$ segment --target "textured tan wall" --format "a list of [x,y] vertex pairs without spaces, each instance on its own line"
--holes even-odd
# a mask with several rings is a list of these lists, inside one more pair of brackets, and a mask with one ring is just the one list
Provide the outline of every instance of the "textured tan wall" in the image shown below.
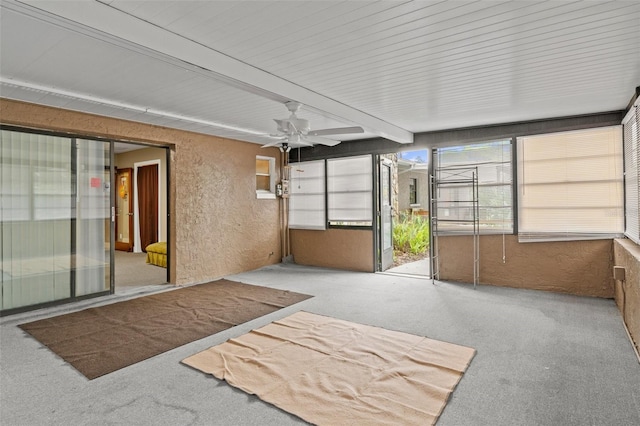
[[0,120],[5,124],[90,136],[118,139],[124,141],[139,141],[171,147],[169,202],[171,242],[170,249],[171,282],[178,284],[199,282],[280,262],[279,200],[257,200],[255,193],[255,155],[275,156],[279,168],[280,154],[277,149],[261,149],[259,145],[173,129],[3,99],[0,99]]
[[159,188],[160,200],[159,211],[160,221],[159,225],[160,235],[160,241],[167,241],[167,225],[166,221],[167,217],[166,176],[166,156],[165,149],[157,148],[144,148],[139,150],[129,151],[115,156],[115,166],[118,168],[133,168],[135,163],[153,160],[160,160],[160,184]]
[[640,351],[640,246],[629,240],[626,239],[614,240],[614,266],[621,266],[625,268],[625,281],[616,281],[615,290],[615,294],[616,302],[619,308],[637,349]]
[[315,266],[366,272],[374,272],[373,247],[373,234],[371,230],[337,229],[333,228],[324,231],[312,230],[290,230],[291,249],[295,263],[303,265]]
[[[517,236],[511,235],[505,236],[505,245],[506,261],[502,262],[503,240],[501,235],[480,236],[480,265],[479,282],[492,285],[550,291],[579,295],[613,298],[612,259],[612,240],[527,243],[518,243]],[[473,256],[471,236],[454,236],[452,237],[439,237],[441,279],[465,282],[473,282]]]

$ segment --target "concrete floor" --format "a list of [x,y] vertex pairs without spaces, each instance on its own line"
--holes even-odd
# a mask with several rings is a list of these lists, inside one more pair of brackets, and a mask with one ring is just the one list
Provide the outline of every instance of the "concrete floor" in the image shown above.
[[430,258],[426,258],[420,260],[403,264],[386,270],[385,273],[403,274],[421,276],[426,277],[430,276]]
[[0,319],[0,425],[293,425],[306,423],[295,417],[180,363],[185,357],[300,310],[425,336],[476,348],[477,354],[452,396],[439,421],[438,425],[640,425],[640,368],[613,301],[480,285],[475,291],[468,285],[436,282],[433,286],[431,280],[394,275],[346,272],[282,264],[227,277],[242,282],[312,294],[313,298],[94,380],[90,381],[18,328],[17,324],[94,305],[112,302],[167,288],[163,286],[149,286],[105,298]]

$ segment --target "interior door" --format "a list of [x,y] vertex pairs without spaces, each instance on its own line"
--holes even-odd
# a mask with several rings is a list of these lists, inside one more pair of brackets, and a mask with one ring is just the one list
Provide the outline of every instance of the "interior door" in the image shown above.
[[393,263],[393,230],[392,217],[393,213],[392,202],[392,171],[393,163],[387,159],[380,159],[379,179],[380,197],[380,236],[379,240],[381,245],[380,250],[380,261],[381,271],[389,269]]
[[133,222],[133,202],[132,181],[132,176],[133,170],[130,168],[117,169],[116,176],[116,232],[116,236],[115,249],[123,251],[132,251],[134,240],[133,233],[134,229]]

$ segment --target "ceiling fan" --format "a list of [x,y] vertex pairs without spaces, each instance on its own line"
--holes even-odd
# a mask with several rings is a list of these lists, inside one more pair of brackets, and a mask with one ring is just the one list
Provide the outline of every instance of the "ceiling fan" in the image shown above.
[[300,110],[302,106],[299,102],[290,101],[285,103],[285,105],[291,114],[288,118],[282,119],[273,119],[277,124],[277,128],[278,134],[268,135],[278,139],[262,146],[263,148],[277,146],[282,151],[288,152],[291,148],[300,147],[310,147],[316,144],[330,146],[334,146],[340,143],[340,141],[324,137],[324,136],[344,134],[363,133],[363,128],[358,126],[352,127],[333,128],[318,130],[311,130],[308,120],[297,117],[296,113]]

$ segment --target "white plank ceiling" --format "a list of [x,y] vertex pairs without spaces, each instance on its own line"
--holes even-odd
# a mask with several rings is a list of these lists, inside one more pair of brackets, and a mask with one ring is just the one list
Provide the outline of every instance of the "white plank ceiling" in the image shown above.
[[275,132],[274,118],[288,117],[284,102],[292,99],[306,105],[300,115],[310,121],[313,129],[360,125],[367,133],[345,136],[341,140],[380,136],[402,143],[412,142],[413,133],[600,112],[624,109],[640,81],[640,1],[186,1],[74,0],[68,1],[0,0],[0,96],[260,143],[270,142],[269,134]]

